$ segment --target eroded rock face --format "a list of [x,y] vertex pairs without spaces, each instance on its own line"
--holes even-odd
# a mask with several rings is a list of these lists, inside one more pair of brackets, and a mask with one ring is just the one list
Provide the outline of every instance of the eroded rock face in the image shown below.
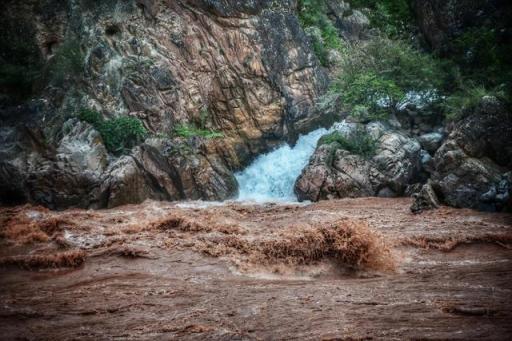
[[505,206],[510,205],[509,199],[510,171],[512,167],[512,119],[510,112],[499,101],[491,97],[485,97],[474,113],[457,124],[447,140],[436,153],[434,157],[435,171],[432,176],[433,186],[443,201],[449,205],[457,207],[464,207],[488,210],[500,210]]
[[295,184],[295,191],[300,201],[309,200],[314,201],[337,198],[374,196],[391,197],[403,195],[408,185],[413,183],[418,176],[420,169],[420,146],[417,141],[399,132],[386,130],[380,125],[369,125],[366,129],[378,139],[378,145],[375,156],[367,159],[362,156],[353,154],[343,148],[336,142],[319,146]]
[[[13,197],[44,204],[53,208],[80,207],[109,207],[127,203],[136,203],[148,198],[173,200],[184,199],[222,200],[234,196],[237,190],[232,171],[242,168],[254,157],[323,123],[328,119],[314,112],[314,100],[325,90],[327,79],[310,48],[295,14],[295,2],[262,0],[239,3],[200,0],[166,1],[143,0],[102,2],[62,2],[50,0],[40,7],[35,0],[24,3],[8,1],[2,5],[19,14],[12,18],[30,26],[42,60],[50,65],[58,48],[66,41],[76,40],[83,55],[83,75],[78,83],[65,79],[62,88],[49,87],[41,92],[42,102],[53,103],[43,107],[28,119],[42,137],[35,144],[24,143],[21,148],[6,151],[0,163],[0,186],[3,202],[10,202]],[[64,114],[73,116],[80,107],[94,108],[107,116],[129,115],[140,118],[153,137],[121,158],[106,154],[98,133],[80,122],[65,123]],[[223,138],[212,140],[193,138],[188,140],[168,138],[178,124],[183,123],[222,132]],[[2,120],[6,122],[18,140],[26,139],[25,122],[10,114],[10,109],[2,108]],[[8,181],[14,173],[17,179],[12,185]]]

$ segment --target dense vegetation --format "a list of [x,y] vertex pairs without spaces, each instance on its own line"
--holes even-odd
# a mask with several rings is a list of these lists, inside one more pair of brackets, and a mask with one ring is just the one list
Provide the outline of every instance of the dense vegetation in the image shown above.
[[330,50],[341,50],[343,46],[337,30],[327,15],[327,7],[324,0],[298,0],[299,18],[302,26],[312,41],[313,49],[320,62],[324,66],[329,66],[329,61],[328,54]]
[[368,16],[373,27],[379,28],[380,32],[389,37],[395,38],[400,37],[405,37],[410,35],[412,30],[414,20],[409,3],[409,0],[351,0],[350,3],[353,8],[363,10]]
[[384,118],[390,113],[398,110],[399,106],[413,97],[417,104],[423,106],[435,104],[439,97],[435,91],[441,87],[443,76],[441,69],[432,56],[416,50],[402,40],[394,40],[382,37],[375,37],[363,44],[351,46],[341,64],[341,71],[332,83],[331,90],[331,99],[338,99],[348,109],[360,114],[365,113],[370,119]]
[[412,103],[424,114],[443,115],[452,120],[461,118],[475,107],[483,96],[493,95],[509,103],[511,97],[512,67],[511,63],[512,47],[508,44],[500,43],[499,34],[495,28],[483,26],[470,28],[454,39],[450,51],[442,56],[435,51],[427,52],[427,47],[421,45],[414,27],[414,18],[408,0],[350,0],[351,8],[360,10],[368,16],[372,26],[378,33],[373,32],[367,41],[353,43],[347,42],[342,44],[337,32],[328,16],[328,10],[325,0],[300,0],[299,5],[299,16],[302,24],[310,34],[315,52],[323,66],[331,66],[327,57],[330,50],[338,50],[342,55],[341,62],[329,92],[320,103],[327,109],[341,104],[342,109],[355,115],[369,119],[387,118],[389,114],[398,112],[406,103]]
[[122,154],[141,142],[147,136],[147,132],[140,120],[136,118],[127,116],[122,116],[110,119],[104,119],[100,113],[94,110],[89,109],[85,109],[79,112],[79,118],[83,121],[90,123],[101,135],[107,150],[115,154]]
[[358,128],[353,131],[347,136],[346,136],[340,132],[336,131],[326,135],[321,138],[318,143],[319,145],[335,143],[339,144],[340,147],[350,152],[364,157],[365,158],[369,158],[375,155],[377,148],[377,142],[366,130],[362,128]]

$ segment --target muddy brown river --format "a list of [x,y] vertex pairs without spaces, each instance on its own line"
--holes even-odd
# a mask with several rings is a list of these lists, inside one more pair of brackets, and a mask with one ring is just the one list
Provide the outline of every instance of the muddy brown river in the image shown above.
[[363,198],[306,204],[174,203],[149,201],[142,204],[98,211],[72,210],[53,212],[40,207],[26,206],[0,209],[0,340],[147,340],[151,339],[218,340],[401,340],[408,339],[437,340],[512,340],[512,215],[446,208],[417,215],[409,213],[410,199]]

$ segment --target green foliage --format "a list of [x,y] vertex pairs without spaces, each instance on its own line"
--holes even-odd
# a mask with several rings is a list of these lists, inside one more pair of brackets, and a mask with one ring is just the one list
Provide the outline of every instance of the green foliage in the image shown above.
[[84,109],[79,112],[79,119],[88,123],[94,126],[94,127],[98,127],[103,121],[103,119],[102,115],[98,112],[94,110],[90,109]]
[[89,109],[84,109],[79,114],[79,118],[83,121],[87,122],[94,126],[96,130],[100,133],[104,141],[106,149],[115,154],[121,154],[125,152],[141,142],[147,136],[147,132],[142,123],[138,118],[123,116],[107,120],[104,119],[99,112]]
[[454,40],[451,58],[455,63],[461,67],[464,74],[467,78],[485,85],[488,87],[497,86],[503,83],[511,82],[512,78],[512,47],[510,44],[500,43],[498,34],[495,29],[486,27],[476,27],[468,29],[461,35]]
[[343,46],[337,30],[327,15],[327,7],[324,0],[298,0],[299,19],[302,26],[311,38],[315,54],[323,66],[328,66],[328,50],[341,50]]
[[340,67],[341,71],[331,85],[329,97],[341,101],[342,105],[350,111],[357,107],[358,111],[367,111],[371,118],[386,118],[388,114],[397,110],[397,105],[405,100],[407,93],[414,92],[419,94],[432,92],[442,86],[444,76],[439,63],[430,55],[419,52],[402,40],[391,40],[387,38],[377,37],[365,44],[352,46],[347,53]]
[[405,95],[395,82],[375,73],[370,71],[354,75],[350,85],[342,92],[343,103],[354,105],[354,110],[360,113],[366,110],[370,115],[370,117],[375,119],[380,118],[385,118],[389,112],[389,109],[394,107]]
[[50,80],[54,85],[61,86],[68,80],[74,80],[82,75],[84,68],[84,62],[85,56],[80,46],[79,40],[75,38],[67,38],[57,49],[51,61],[49,69]]
[[326,135],[321,138],[318,143],[319,145],[335,143],[339,144],[341,148],[355,154],[360,155],[366,158],[370,158],[376,154],[377,146],[377,142],[364,128],[359,128],[354,131],[348,136],[345,136],[341,133],[336,131],[332,133]]
[[175,128],[174,133],[177,136],[186,138],[195,137],[201,137],[209,139],[225,137],[222,133],[213,130],[201,129],[189,124],[180,124]]
[[482,86],[479,86],[472,84],[466,86],[447,97],[444,103],[445,115],[450,120],[458,120],[463,118],[474,111],[475,108],[480,104],[483,97],[488,96],[492,96],[505,101],[505,92],[494,89],[496,90],[489,90]]
[[367,13],[372,26],[378,28],[380,32],[389,37],[404,37],[410,34],[412,25],[414,21],[412,12],[408,0],[350,0],[351,7],[360,9],[365,8],[370,9]]

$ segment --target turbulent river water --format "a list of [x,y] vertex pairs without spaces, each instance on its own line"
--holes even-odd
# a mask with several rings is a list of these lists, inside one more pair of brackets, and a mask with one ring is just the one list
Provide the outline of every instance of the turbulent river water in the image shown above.
[[330,129],[320,128],[300,137],[294,147],[286,144],[271,152],[261,155],[249,166],[244,170],[235,174],[237,180],[239,185],[238,201],[272,202],[292,202],[297,200],[293,190],[295,182],[302,170],[307,164],[316,147],[319,140],[322,136],[334,130],[338,130],[342,131],[348,129],[349,125],[345,121],[334,124]]
[[510,340],[512,333],[512,218],[510,214],[486,213],[445,207],[418,215],[410,214],[411,198],[360,198],[326,201],[305,205],[276,203],[254,204],[233,202],[199,207],[195,204],[147,201],[142,204],[95,211],[74,209],[58,212],[30,205],[0,209],[0,340],[371,340]]

